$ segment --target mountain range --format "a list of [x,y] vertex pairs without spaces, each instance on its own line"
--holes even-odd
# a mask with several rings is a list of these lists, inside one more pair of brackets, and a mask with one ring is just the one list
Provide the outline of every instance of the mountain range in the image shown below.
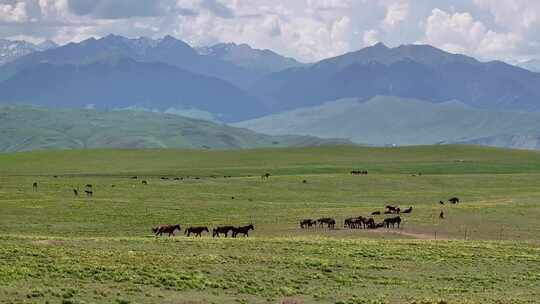
[[540,111],[540,73],[536,73],[498,61],[482,62],[467,56],[448,53],[428,45],[406,45],[390,48],[380,43],[373,46],[340,56],[323,60],[309,66],[289,69],[267,75],[251,87],[250,91],[265,101],[272,111],[277,112],[318,105],[328,101],[352,97],[366,100],[378,95],[394,96],[417,99],[438,103],[450,100],[458,100],[473,107],[496,110]]
[[322,139],[306,136],[269,136],[247,130],[201,120],[192,119],[169,114],[131,111],[106,111],[71,109],[50,109],[38,107],[16,105],[18,106],[0,106],[0,152],[14,152],[41,149],[123,148],[185,148],[208,149],[228,149],[301,146],[312,146],[332,144],[351,144],[347,140],[331,139]]
[[[257,50],[245,44],[222,43],[211,46],[195,48],[184,42],[168,35],[160,39],[136,38],[109,35],[98,39],[93,38],[60,46],[49,45],[33,49],[22,55],[14,55],[0,66],[0,103],[25,104],[58,108],[91,108],[106,110],[138,108],[171,113],[194,113],[215,121],[230,123],[273,134],[301,134],[329,137],[345,137],[364,144],[411,144],[449,142],[505,142],[509,145],[540,137],[535,120],[540,108],[540,74],[499,61],[483,62],[467,56],[449,53],[428,45],[404,45],[391,48],[381,43],[356,51],[306,64],[268,50]],[[502,117],[511,124],[497,123],[497,116]]]
[[540,72],[540,60],[537,59],[534,59],[518,64],[519,67],[529,70],[533,72]]
[[32,53],[40,51],[44,51],[50,49],[58,47],[58,45],[52,41],[48,40],[38,44],[34,44],[26,41],[17,40],[13,41],[12,40],[0,39],[0,65],[13,61],[19,58]]
[[265,74],[267,73],[276,72],[290,68],[304,66],[305,64],[301,63],[294,59],[289,57],[284,57],[270,50],[265,49],[265,50],[254,49],[250,46],[246,44],[224,43],[220,43],[215,45],[207,47],[201,47],[195,48],[200,55],[203,55],[233,63],[244,68],[255,70]]

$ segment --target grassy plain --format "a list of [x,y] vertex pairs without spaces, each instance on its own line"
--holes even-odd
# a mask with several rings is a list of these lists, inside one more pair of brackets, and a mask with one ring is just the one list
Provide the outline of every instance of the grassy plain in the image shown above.
[[[309,303],[535,303],[540,296],[540,153],[466,146],[443,146],[396,148],[338,147],[225,151],[160,150],[110,150],[46,151],[0,155],[0,302],[13,303],[112,303],[278,303],[287,296]],[[185,237],[154,239],[149,228],[161,223],[179,223],[184,227],[188,225],[255,224],[250,239],[189,239]],[[342,229],[340,224],[345,217],[363,215],[382,209],[387,203],[414,207],[412,215],[404,215],[404,229],[378,232]],[[297,227],[299,218],[333,216],[338,220],[338,229],[330,231],[324,229],[302,230]],[[87,183],[93,184],[94,197],[73,197],[72,188],[82,190]],[[442,206],[437,202],[457,195],[463,203]],[[352,169],[368,169],[368,176],[352,176],[346,173]],[[273,175],[263,182],[259,175],[265,171]],[[31,191],[33,181],[39,182],[38,191]],[[445,212],[446,220],[437,218],[441,210]]]

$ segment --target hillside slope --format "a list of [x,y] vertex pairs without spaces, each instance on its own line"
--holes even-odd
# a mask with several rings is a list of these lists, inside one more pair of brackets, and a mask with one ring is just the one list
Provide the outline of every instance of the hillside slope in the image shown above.
[[304,146],[319,145],[335,143],[348,143],[343,140],[325,140],[311,137],[297,136],[268,136],[244,129],[235,128],[206,121],[191,119],[175,115],[127,111],[116,111],[106,112],[90,110],[52,110],[41,108],[18,106],[5,106],[0,108],[0,152],[12,152],[42,149],[118,148],[179,148],[220,149],[268,147]]
[[[376,145],[386,145],[390,144],[407,145],[462,142],[473,143],[487,143],[487,141],[474,141],[480,138],[521,135],[540,135],[540,113],[500,112],[475,109],[458,102],[448,102],[437,104],[424,101],[378,96],[365,102],[359,102],[355,99],[346,99],[326,103],[320,106],[305,108],[235,124],[235,126],[243,127],[269,134],[297,134],[327,137],[349,138],[355,142]],[[512,141],[491,141],[494,145],[512,147]]]

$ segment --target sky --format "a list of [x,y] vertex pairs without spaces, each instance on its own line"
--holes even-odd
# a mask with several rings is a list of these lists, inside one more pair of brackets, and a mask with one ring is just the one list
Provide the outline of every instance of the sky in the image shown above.
[[305,62],[310,62],[356,50],[380,42],[393,46],[415,43],[429,44],[454,53],[463,53],[484,60],[496,59],[514,62],[540,58],[540,0],[0,0],[0,38],[25,40],[37,43],[49,39],[61,44],[80,41],[92,37],[98,38],[112,33],[129,37],[145,36],[155,38],[171,35],[194,46],[210,45],[221,42],[246,43],[256,48],[269,49]]

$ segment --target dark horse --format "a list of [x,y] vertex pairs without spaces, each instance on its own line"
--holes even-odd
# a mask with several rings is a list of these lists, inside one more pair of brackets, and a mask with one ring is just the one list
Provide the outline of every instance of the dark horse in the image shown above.
[[336,223],[335,219],[331,218],[320,218],[316,220],[319,225],[319,227],[323,227],[325,223],[326,224],[328,228],[332,228],[332,230],[335,226],[335,222]]
[[267,179],[272,175],[270,173],[266,173],[262,175],[261,174],[261,179],[264,179],[262,180]]
[[175,224],[177,225],[160,225],[154,228],[152,228],[152,230],[156,237],[157,236],[162,236],[163,233],[168,233],[169,238],[172,234],[172,236],[176,235],[174,233],[175,230],[181,231],[181,228],[179,224]]
[[413,209],[412,205],[411,207],[408,208],[403,210],[402,213],[408,214],[406,213],[411,213]]
[[392,225],[392,228],[395,228],[395,224],[397,224],[397,227],[399,230],[401,222],[401,218],[398,216],[393,218],[388,218],[384,219],[384,221],[386,228],[390,228],[390,225]]
[[205,226],[200,226],[198,227],[190,227],[186,229],[184,234],[188,236],[188,237],[193,233],[197,236],[201,237],[204,231],[209,232],[208,228]]
[[215,237],[217,236],[218,238],[220,235],[220,233],[224,234],[226,238],[228,235],[229,231],[231,231],[236,227],[232,226],[221,226],[219,227],[213,228],[213,232],[212,236]]
[[311,219],[305,219],[301,221],[300,222],[300,226],[302,229],[307,228],[309,228],[316,225],[316,221],[315,221]]
[[250,230],[254,230],[254,228],[253,224],[249,224],[251,225],[240,227],[236,227],[232,229],[232,235],[233,237],[237,237],[238,234],[242,234],[247,237],[249,236],[249,232]]
[[37,191],[38,185],[37,181],[36,183],[35,181],[32,186],[33,190],[33,191]]
[[459,198],[455,197],[453,197],[448,200],[448,201],[453,204],[456,204],[460,202]]
[[396,206],[387,205],[386,207],[387,211],[394,212],[396,212],[398,209],[398,207]]

